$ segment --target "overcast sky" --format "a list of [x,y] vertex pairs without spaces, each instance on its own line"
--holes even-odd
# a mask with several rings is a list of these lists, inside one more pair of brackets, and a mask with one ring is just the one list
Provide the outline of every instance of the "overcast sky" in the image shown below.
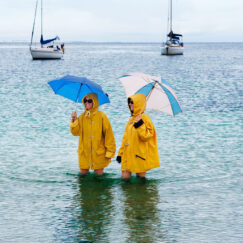
[[[86,41],[97,42],[101,41],[116,42],[159,42],[164,41],[167,30],[168,6],[168,0],[43,0],[43,22],[44,38],[50,38],[58,35],[64,41]],[[243,0],[173,0],[173,28],[174,32],[183,34],[185,42],[229,42],[227,41],[239,42],[243,42]],[[30,41],[35,9],[36,0],[0,0],[0,41]],[[40,38],[40,8],[39,8],[36,21],[35,38],[36,40]]]

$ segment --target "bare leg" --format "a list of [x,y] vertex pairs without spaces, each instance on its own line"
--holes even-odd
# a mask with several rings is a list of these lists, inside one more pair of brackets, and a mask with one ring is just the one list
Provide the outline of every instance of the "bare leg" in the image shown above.
[[141,178],[145,178],[146,174],[146,172],[142,172],[144,173],[136,173],[136,176]]
[[130,178],[132,173],[128,171],[122,171],[122,178],[125,179],[129,179]]
[[89,173],[89,169],[80,169],[80,173],[83,175],[85,175]]
[[94,170],[94,173],[97,175],[102,176],[104,172],[104,168],[102,169],[98,169]]

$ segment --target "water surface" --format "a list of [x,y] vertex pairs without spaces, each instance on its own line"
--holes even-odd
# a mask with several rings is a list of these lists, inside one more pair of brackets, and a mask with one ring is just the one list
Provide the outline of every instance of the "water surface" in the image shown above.
[[[186,44],[184,56],[160,56],[160,44],[138,44],[74,43],[66,44],[66,52],[63,60],[47,61],[32,61],[27,45],[3,43],[0,46],[0,145],[0,239],[4,242],[79,242],[87,240],[93,242],[237,242],[241,242],[243,225],[242,210],[242,145],[243,43],[216,43]],[[129,114],[124,90],[117,77],[129,72],[142,72],[163,77],[175,90],[184,112],[174,117],[152,111],[147,111],[154,123],[157,134],[161,167],[148,172],[146,183],[133,177],[129,183],[120,180],[120,165],[113,160],[102,179],[92,173],[86,177],[80,177],[77,160],[78,139],[70,134],[69,125],[71,112],[75,109],[75,103],[53,93],[46,82],[68,74],[86,77],[100,84],[109,95],[111,103],[100,107],[110,119],[116,138],[117,148],[119,148]],[[80,105],[77,113],[84,111]]]

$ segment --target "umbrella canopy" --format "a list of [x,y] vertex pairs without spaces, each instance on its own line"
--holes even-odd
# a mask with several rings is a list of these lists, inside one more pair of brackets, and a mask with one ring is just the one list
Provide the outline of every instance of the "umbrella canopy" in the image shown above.
[[124,75],[119,78],[125,89],[127,98],[136,93],[140,93],[144,94],[147,98],[147,108],[148,108],[160,111],[173,116],[183,111],[182,110],[179,104],[178,99],[174,91],[169,83],[165,81],[160,77],[141,73],[131,73],[133,74]]
[[60,95],[73,101],[78,103],[82,103],[82,100],[84,96],[90,93],[96,93],[98,97],[99,102],[99,106],[106,103],[110,103],[110,101],[107,94],[102,90],[101,86],[94,82],[87,79],[87,78],[83,77],[79,77],[68,75],[59,79],[53,80],[48,82],[48,83],[51,87],[53,89],[54,93]]

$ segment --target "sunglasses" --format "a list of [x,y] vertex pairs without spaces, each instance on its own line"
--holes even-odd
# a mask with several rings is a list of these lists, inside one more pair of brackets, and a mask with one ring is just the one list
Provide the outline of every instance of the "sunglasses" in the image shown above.
[[84,103],[89,102],[87,103],[92,103],[93,102],[92,99],[84,99]]
[[130,100],[129,99],[128,104],[133,104],[133,102],[134,101]]

